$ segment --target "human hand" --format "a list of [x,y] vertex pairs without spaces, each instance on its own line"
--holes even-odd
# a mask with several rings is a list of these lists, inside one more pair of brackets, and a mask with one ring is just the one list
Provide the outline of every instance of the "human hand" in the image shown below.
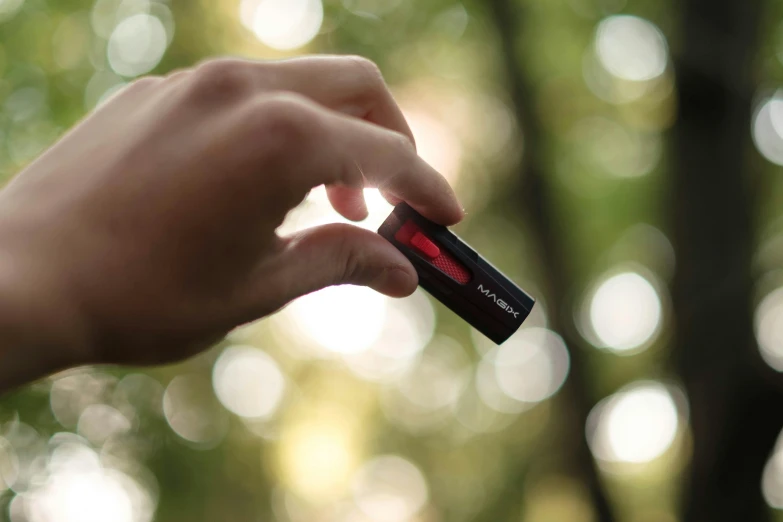
[[[1,345],[35,346],[56,368],[81,363],[157,364],[176,361],[199,352],[237,326],[275,312],[295,298],[333,284],[363,284],[390,296],[403,296],[415,291],[418,276],[408,260],[381,236],[353,225],[337,224],[313,228],[290,237],[279,237],[276,232],[286,215],[316,186],[325,185],[334,209],[355,222],[367,217],[361,188],[377,186],[392,204],[403,200],[434,221],[447,225],[457,223],[464,214],[446,180],[416,155],[412,134],[375,65],[361,58],[325,56],[261,63],[230,59],[215,60],[166,76],[136,80],[100,107],[15,178],[0,194],[0,318]],[[24,373],[40,375],[44,370],[31,368]],[[0,366],[8,366],[0,346]]]

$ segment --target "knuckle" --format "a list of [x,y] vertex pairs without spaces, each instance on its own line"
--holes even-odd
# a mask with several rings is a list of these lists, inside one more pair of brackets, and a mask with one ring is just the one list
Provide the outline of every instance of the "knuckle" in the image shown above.
[[301,145],[318,127],[317,119],[307,103],[298,96],[290,94],[279,94],[259,101],[252,117],[256,133],[269,139],[276,144],[278,149],[287,150],[293,145]]
[[191,93],[200,100],[209,101],[223,101],[233,99],[247,93],[251,86],[250,77],[246,67],[236,60],[224,59],[217,59],[204,62],[197,66],[192,77]]
[[380,68],[375,62],[365,57],[357,55],[353,55],[346,58],[359,72],[363,79],[364,87],[371,91],[385,90],[385,81]]
[[401,133],[392,131],[392,134],[390,140],[392,149],[397,156],[405,160],[412,160],[416,155],[416,149],[414,144],[409,137]]
[[366,57],[359,55],[350,55],[346,56],[346,60],[348,60],[367,74],[377,77],[377,79],[382,79],[382,74],[380,68],[374,61]]

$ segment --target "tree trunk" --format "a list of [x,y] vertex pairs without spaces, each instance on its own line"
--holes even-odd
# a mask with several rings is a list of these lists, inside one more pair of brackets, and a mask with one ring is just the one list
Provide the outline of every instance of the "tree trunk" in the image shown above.
[[674,157],[672,173],[673,203],[673,237],[677,258],[677,270],[672,290],[677,365],[689,396],[693,442],[693,451],[682,509],[682,519],[687,522],[762,521],[769,518],[760,487],[762,469],[783,421],[780,392],[760,375],[753,329],[751,264],[754,245],[755,172],[750,138],[754,64],[761,0],[685,0],[684,6],[682,47],[676,58],[679,115],[672,134]]
[[524,72],[522,60],[517,51],[516,35],[524,29],[524,18],[519,16],[522,6],[510,0],[489,0],[487,7],[499,36],[508,90],[519,127],[524,137],[524,153],[519,170],[519,190],[512,195],[519,213],[518,218],[529,224],[532,234],[531,243],[539,254],[545,275],[541,285],[548,297],[550,327],[561,335],[570,349],[571,365],[568,380],[560,392],[562,403],[571,407],[563,414],[567,422],[558,439],[567,470],[574,478],[581,481],[588,490],[598,522],[614,522],[614,517],[604,492],[600,477],[585,437],[585,422],[593,405],[585,383],[584,366],[581,355],[580,345],[583,341],[577,336],[570,318],[567,293],[571,285],[571,271],[565,259],[558,217],[552,209],[553,198],[551,180],[547,178],[541,154],[543,129],[534,112],[535,91]]

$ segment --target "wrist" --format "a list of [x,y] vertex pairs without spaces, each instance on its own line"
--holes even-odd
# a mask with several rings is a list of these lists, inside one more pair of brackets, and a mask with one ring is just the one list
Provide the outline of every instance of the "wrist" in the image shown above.
[[64,284],[56,280],[51,271],[44,268],[47,264],[56,263],[51,257],[47,259],[28,259],[12,246],[14,242],[0,238],[0,392],[15,388],[61,370],[87,363],[87,338],[85,324],[79,317],[78,307],[69,297]]

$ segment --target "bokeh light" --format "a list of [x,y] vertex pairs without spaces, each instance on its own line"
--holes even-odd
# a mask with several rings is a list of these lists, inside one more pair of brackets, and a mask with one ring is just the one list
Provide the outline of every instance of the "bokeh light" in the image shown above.
[[469,363],[462,347],[453,340],[446,338],[438,338],[423,355],[414,367],[397,381],[395,385],[409,400],[424,409],[432,411],[447,407],[455,403],[465,383],[465,371]]
[[[674,89],[673,75],[669,71],[668,45],[661,31],[648,20],[629,15],[613,15],[603,20],[596,28],[593,45],[586,51],[583,62],[583,75],[587,86],[594,95],[610,103],[617,104],[627,104],[642,100],[653,102],[658,109],[665,109],[664,102]],[[658,129],[667,121],[666,110],[660,110],[653,119],[645,118],[646,124]],[[638,123],[640,119],[632,118]]]
[[447,179],[454,185],[458,185],[463,152],[462,145],[457,135],[444,123],[429,113],[422,107],[415,106],[411,107],[403,106],[403,112],[416,141],[416,145],[419,156]]
[[90,20],[92,29],[96,35],[104,39],[108,40],[113,31],[116,26],[118,10],[122,2],[121,0],[96,0],[90,12]]
[[632,259],[639,263],[643,263],[651,272],[656,274],[661,281],[670,281],[674,275],[676,266],[676,256],[674,248],[670,239],[661,229],[646,223],[635,223],[628,227],[622,234],[607,253],[607,257],[613,259]]
[[42,115],[40,114],[48,109],[46,92],[42,89],[34,87],[27,87],[18,90],[10,94],[4,104],[5,113],[13,120],[19,122],[27,120]]
[[508,340],[498,347],[485,354],[477,369],[476,382],[479,395],[486,404],[497,411],[505,413],[519,413],[548,398],[555,394],[565,381],[569,367],[569,354],[561,337],[553,332],[544,328],[526,327],[519,330]]
[[147,73],[158,65],[165,53],[169,40],[165,27],[158,17],[143,13],[131,16],[120,22],[113,31],[109,39],[108,48],[108,60],[111,67],[117,74],[127,77],[133,77]]
[[16,480],[19,469],[19,464],[17,455],[12,445],[4,438],[0,437],[0,495],[5,490],[13,486]]
[[387,417],[394,423],[411,433],[418,434],[431,432],[443,427],[447,420],[451,418],[461,395],[470,381],[470,362],[463,346],[454,339],[439,335],[429,344],[415,364],[384,389],[381,397],[383,410]]
[[279,50],[290,50],[302,47],[311,41],[318,33],[321,28],[324,18],[324,12],[322,0],[242,0],[240,7],[240,18],[243,24],[251,30],[261,42],[270,47]]
[[621,79],[637,82],[649,81],[662,75],[666,69],[668,61],[668,50],[665,38],[657,27],[648,21],[638,17],[626,15],[616,15],[603,20],[599,25],[596,31],[595,46],[597,55],[601,63],[608,72]]
[[[478,380],[474,379],[461,396],[455,410],[455,417],[459,424],[473,435],[492,433],[498,432],[506,428],[515,421],[519,412],[525,410],[529,405],[508,399],[504,394],[498,395],[514,406],[514,410],[508,411],[498,407],[496,402],[488,401],[481,389]],[[488,402],[492,403],[491,407]]]
[[230,411],[242,417],[256,419],[265,419],[274,415],[283,397],[286,385],[285,377],[274,359],[261,350],[252,346],[230,346],[224,350],[215,363],[213,371],[213,385],[218,399]]
[[24,3],[24,0],[0,0],[0,22],[8,20],[11,18],[20,10]]
[[115,408],[106,404],[93,404],[84,409],[80,417],[77,426],[77,432],[82,436],[93,444],[98,446],[102,444],[112,437],[120,435],[129,431],[132,427],[131,421]]
[[228,429],[228,420],[227,415],[215,398],[212,392],[212,387],[208,378],[195,374],[188,374],[175,377],[167,386],[163,399],[163,410],[166,418],[172,430],[184,440],[195,444],[199,447],[209,448],[217,445],[224,437]]
[[518,414],[532,407],[534,404],[516,400],[512,398],[502,390],[498,382],[496,368],[494,361],[497,356],[497,348],[493,348],[483,356],[476,369],[475,374],[475,389],[483,405],[490,408],[495,411],[507,414]]
[[299,298],[287,308],[285,317],[292,320],[292,332],[298,332],[311,342],[335,353],[355,353],[364,351],[378,340],[383,330],[387,306],[387,298],[369,288],[351,285],[341,285],[326,288]]
[[[539,299],[524,322],[524,328],[548,328],[548,323],[546,304],[543,300]],[[471,328],[470,335],[473,347],[479,355],[483,356],[491,351],[496,350],[498,346],[491,340],[474,328]],[[513,339],[522,334],[521,329],[511,336],[509,340]],[[541,295],[538,291],[535,295]],[[529,288],[526,284],[524,288]]]
[[783,432],[778,437],[774,448],[771,455],[766,464],[762,475],[761,484],[762,493],[767,504],[774,509],[783,510]]
[[765,296],[756,309],[755,314],[755,331],[759,349],[762,357],[767,364],[779,372],[783,372],[783,288],[778,288]]
[[55,436],[52,441],[48,463],[35,487],[21,496],[25,517],[30,522],[102,522],[109,520],[120,522],[148,522],[152,520],[156,506],[156,499],[146,487],[126,473],[103,464],[98,454],[87,445],[69,436],[59,438]]
[[428,344],[434,333],[436,325],[434,310],[430,299],[423,290],[417,289],[412,295],[404,299],[394,299],[386,298],[386,315],[382,330],[376,341],[365,352],[345,354],[343,359],[354,373],[365,379],[375,381],[386,381],[395,378],[414,364],[423,348]]
[[329,502],[347,493],[353,475],[358,467],[361,447],[358,419],[348,411],[340,407],[329,405],[315,405],[293,413],[283,428],[280,439],[281,445],[279,454],[282,475],[289,488],[299,496],[311,502]]
[[122,378],[117,384],[114,389],[111,402],[128,420],[133,419],[143,413],[155,416],[162,416],[162,403],[165,390],[158,380],[148,375],[140,373],[130,373]]
[[677,406],[669,390],[658,382],[639,382],[628,386],[595,406],[588,419],[587,426],[587,434],[591,449],[595,457],[601,461],[639,464],[649,462],[664,454],[674,441],[679,427],[679,418]]
[[353,492],[355,501],[360,510],[373,522],[406,522],[413,519],[426,503],[428,498],[428,486],[421,471],[411,462],[396,455],[386,455],[375,458],[364,465],[358,472],[353,485]]
[[115,378],[96,372],[77,370],[54,376],[50,392],[50,405],[55,418],[63,426],[67,428],[76,428],[83,411],[91,405],[108,402],[111,388],[115,382]]
[[519,335],[501,345],[494,360],[495,372],[499,386],[508,396],[521,402],[536,403],[551,397],[563,384],[567,376],[569,365],[569,356],[565,344],[560,336],[549,330],[541,328],[527,328],[520,331]]
[[4,439],[5,455],[4,473],[8,488],[18,494],[27,492],[38,480],[40,474],[46,463],[42,456],[47,450],[47,442],[35,428],[22,422],[17,419],[5,425],[3,435]]
[[588,165],[594,166],[599,173],[617,178],[636,178],[650,173],[659,163],[663,150],[662,137],[656,133],[644,133],[622,125],[610,119],[601,117],[591,117],[578,122],[570,134],[576,145],[576,150]]
[[763,101],[757,109],[754,115],[752,125],[752,138],[760,154],[775,165],[783,165],[783,91],[777,91],[774,95]]
[[649,279],[636,272],[625,271],[604,278],[597,284],[585,303],[588,328],[595,338],[589,340],[598,346],[620,354],[634,354],[647,347],[655,338],[661,329],[663,313],[661,298],[657,289]]
[[110,71],[97,71],[90,79],[85,88],[84,97],[84,106],[86,110],[91,110],[104,102],[121,89],[127,84],[121,77]]

